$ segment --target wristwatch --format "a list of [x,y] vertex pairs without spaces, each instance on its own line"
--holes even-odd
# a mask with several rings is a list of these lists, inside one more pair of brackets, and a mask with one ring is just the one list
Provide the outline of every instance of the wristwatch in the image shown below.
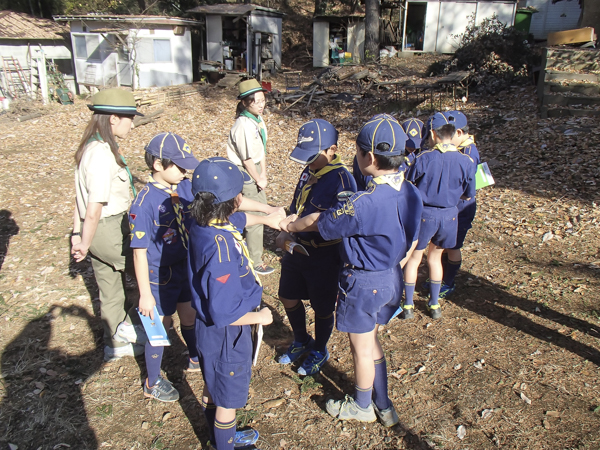
[[77,236],[81,236],[81,232],[72,232],[71,235],[71,237]]

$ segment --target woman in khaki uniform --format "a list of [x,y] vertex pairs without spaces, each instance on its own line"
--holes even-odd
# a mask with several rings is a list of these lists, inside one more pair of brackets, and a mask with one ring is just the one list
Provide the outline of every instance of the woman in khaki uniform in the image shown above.
[[132,128],[132,121],[137,112],[133,93],[119,89],[108,89],[95,94],[92,99],[93,104],[88,106],[94,113],[84,132],[83,136],[75,155],[76,168],[75,173],[76,200],[72,238],[72,254],[77,262],[82,261],[89,252],[100,294],[101,313],[104,329],[104,360],[109,360],[143,353],[143,346],[135,346],[114,341],[113,336],[119,323],[125,318],[126,312],[131,305],[127,303],[125,285],[125,270],[133,274],[132,254],[129,244],[129,226],[127,214],[131,201],[130,189],[135,193],[131,174],[116,142],[116,137],[124,138]]
[[[239,83],[239,101],[236,113],[236,120],[230,132],[227,145],[227,157],[242,171],[247,172],[251,179],[245,183],[242,192],[243,196],[267,205],[265,190],[267,186],[266,159],[267,130],[262,115],[266,101],[263,88],[255,78]],[[271,273],[275,270],[262,261],[263,247],[263,225],[256,225],[246,228],[246,239],[250,257],[254,263],[256,273],[263,275]],[[249,214],[264,215],[257,211]]]

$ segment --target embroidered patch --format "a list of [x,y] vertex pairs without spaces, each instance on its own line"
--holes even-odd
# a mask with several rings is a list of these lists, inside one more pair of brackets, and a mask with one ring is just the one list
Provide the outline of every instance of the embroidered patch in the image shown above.
[[230,276],[230,274],[229,274],[216,278],[216,280],[223,284],[225,284],[228,280]]
[[130,229],[132,232],[135,226],[134,224],[130,223]]
[[189,154],[191,154],[191,150],[188,144],[187,143],[185,144],[184,145],[182,149],[183,151]]
[[158,206],[158,210],[162,213],[166,212],[166,208],[165,206],[161,204],[161,205]]
[[165,243],[168,244],[174,244],[172,243],[176,242],[177,231],[171,228],[168,228],[166,232],[164,233],[162,237]]
[[413,129],[409,131],[409,134],[413,137],[415,137],[418,133],[419,132],[415,129]]
[[309,173],[305,173],[301,175],[300,181],[304,181],[308,180],[309,176]]
[[355,215],[355,211],[353,203],[349,200],[342,206],[342,208],[336,210],[333,214],[333,218],[336,219],[344,215],[354,216]]
[[133,220],[135,220],[137,216],[136,214],[130,214],[130,218]]
[[242,247],[240,243],[236,241],[235,242],[235,247],[238,251],[241,255],[242,253]]
[[139,239],[140,239],[144,236],[145,236],[146,233],[141,231],[137,231],[136,233],[135,231],[135,236]]

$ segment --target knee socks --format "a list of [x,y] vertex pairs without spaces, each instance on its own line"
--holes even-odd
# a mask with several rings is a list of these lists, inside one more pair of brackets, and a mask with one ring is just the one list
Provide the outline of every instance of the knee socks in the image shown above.
[[212,403],[205,403],[203,399],[201,401],[201,405],[208,427],[209,432],[209,436],[211,444],[215,444],[215,437],[214,432],[216,409],[216,405]]
[[417,283],[406,283],[405,281],[405,298],[404,305],[408,305],[409,306],[413,305],[413,299],[415,288],[415,284]]
[[148,387],[154,386],[158,380],[160,373],[161,364],[164,350],[164,347],[162,346],[153,347],[148,340],[145,345],[145,359],[148,377],[147,383]]
[[462,260],[457,261],[453,261],[448,259],[444,267],[444,274],[443,281],[445,285],[450,286],[454,285],[455,278],[461,266]]
[[438,302],[441,285],[441,281],[442,280],[438,281],[431,280],[430,283],[430,299],[428,303],[429,306],[438,305]]
[[375,367],[375,375],[373,387],[373,400],[375,404],[380,411],[389,408],[390,404],[388,392],[387,366],[385,356],[379,359],[374,361]]
[[320,317],[315,315],[315,342],[314,349],[325,354],[327,343],[332,333],[334,324],[334,317],[332,313],[325,317]]
[[366,388],[361,388],[356,385],[355,388],[355,401],[359,407],[364,409],[368,408],[372,401],[373,386]]
[[234,442],[236,430],[236,422],[235,418],[232,422],[226,423],[222,423],[215,419],[214,422],[214,442],[217,450],[228,450],[226,449],[234,450]]
[[297,305],[291,308],[285,308],[285,310],[294,334],[294,338],[296,342],[303,343],[307,342],[309,338],[306,328],[306,315],[304,305],[302,301],[299,301]]
[[198,352],[196,346],[195,325],[187,326],[181,325],[181,333],[188,349],[190,359],[195,362],[198,362]]

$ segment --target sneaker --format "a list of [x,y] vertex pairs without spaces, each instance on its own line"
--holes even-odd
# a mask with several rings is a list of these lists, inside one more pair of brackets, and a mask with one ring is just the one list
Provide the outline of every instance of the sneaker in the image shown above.
[[113,339],[118,342],[125,343],[141,344],[142,345],[146,343],[148,339],[146,334],[142,325],[133,325],[123,321],[118,326],[114,335],[113,334]]
[[119,359],[123,357],[130,356],[141,356],[144,352],[144,346],[135,344],[129,344],[120,347],[116,347],[104,346],[104,360],[106,362]]
[[194,360],[189,359],[188,365],[187,372],[200,372],[201,370],[200,363],[198,362],[192,361]]
[[410,320],[414,319],[414,305],[404,305],[402,306],[403,312],[403,320]]
[[372,404],[371,404],[365,409],[364,409],[357,405],[353,397],[346,395],[345,400],[339,400],[329,399],[326,404],[326,410],[330,415],[339,419],[340,420],[354,420],[371,423],[377,420]]
[[432,319],[436,320],[441,318],[442,316],[441,308],[439,304],[435,304],[437,305],[427,305],[427,308],[431,315]]
[[281,364],[289,364],[297,360],[301,356],[305,353],[313,349],[314,343],[314,339],[310,337],[308,343],[299,343],[295,341],[291,344],[287,351],[282,355],[280,357],[278,361]]
[[244,449],[257,448],[253,446],[257,441],[259,437],[258,431],[251,428],[247,428],[245,429],[236,431],[234,441],[234,449]]
[[174,402],[179,400],[179,393],[172,385],[168,380],[159,377],[155,385],[151,387],[147,387],[147,378],[144,384],[144,396],[149,398],[153,398],[163,402]]
[[372,402],[372,406],[377,416],[380,420],[383,426],[387,427],[391,427],[397,424],[400,421],[393,405],[390,400],[390,405],[387,409],[379,410],[376,405]]
[[274,272],[274,268],[271,267],[264,263],[254,267],[256,273],[260,275],[266,275],[270,274]]
[[452,286],[446,285],[443,281],[440,289],[439,298],[446,298],[453,293],[456,289],[456,285],[454,283]]
[[329,354],[326,348],[324,353],[323,353],[313,349],[304,361],[301,366],[298,370],[297,374],[304,376],[309,375],[313,375],[319,372],[324,364],[329,358]]

